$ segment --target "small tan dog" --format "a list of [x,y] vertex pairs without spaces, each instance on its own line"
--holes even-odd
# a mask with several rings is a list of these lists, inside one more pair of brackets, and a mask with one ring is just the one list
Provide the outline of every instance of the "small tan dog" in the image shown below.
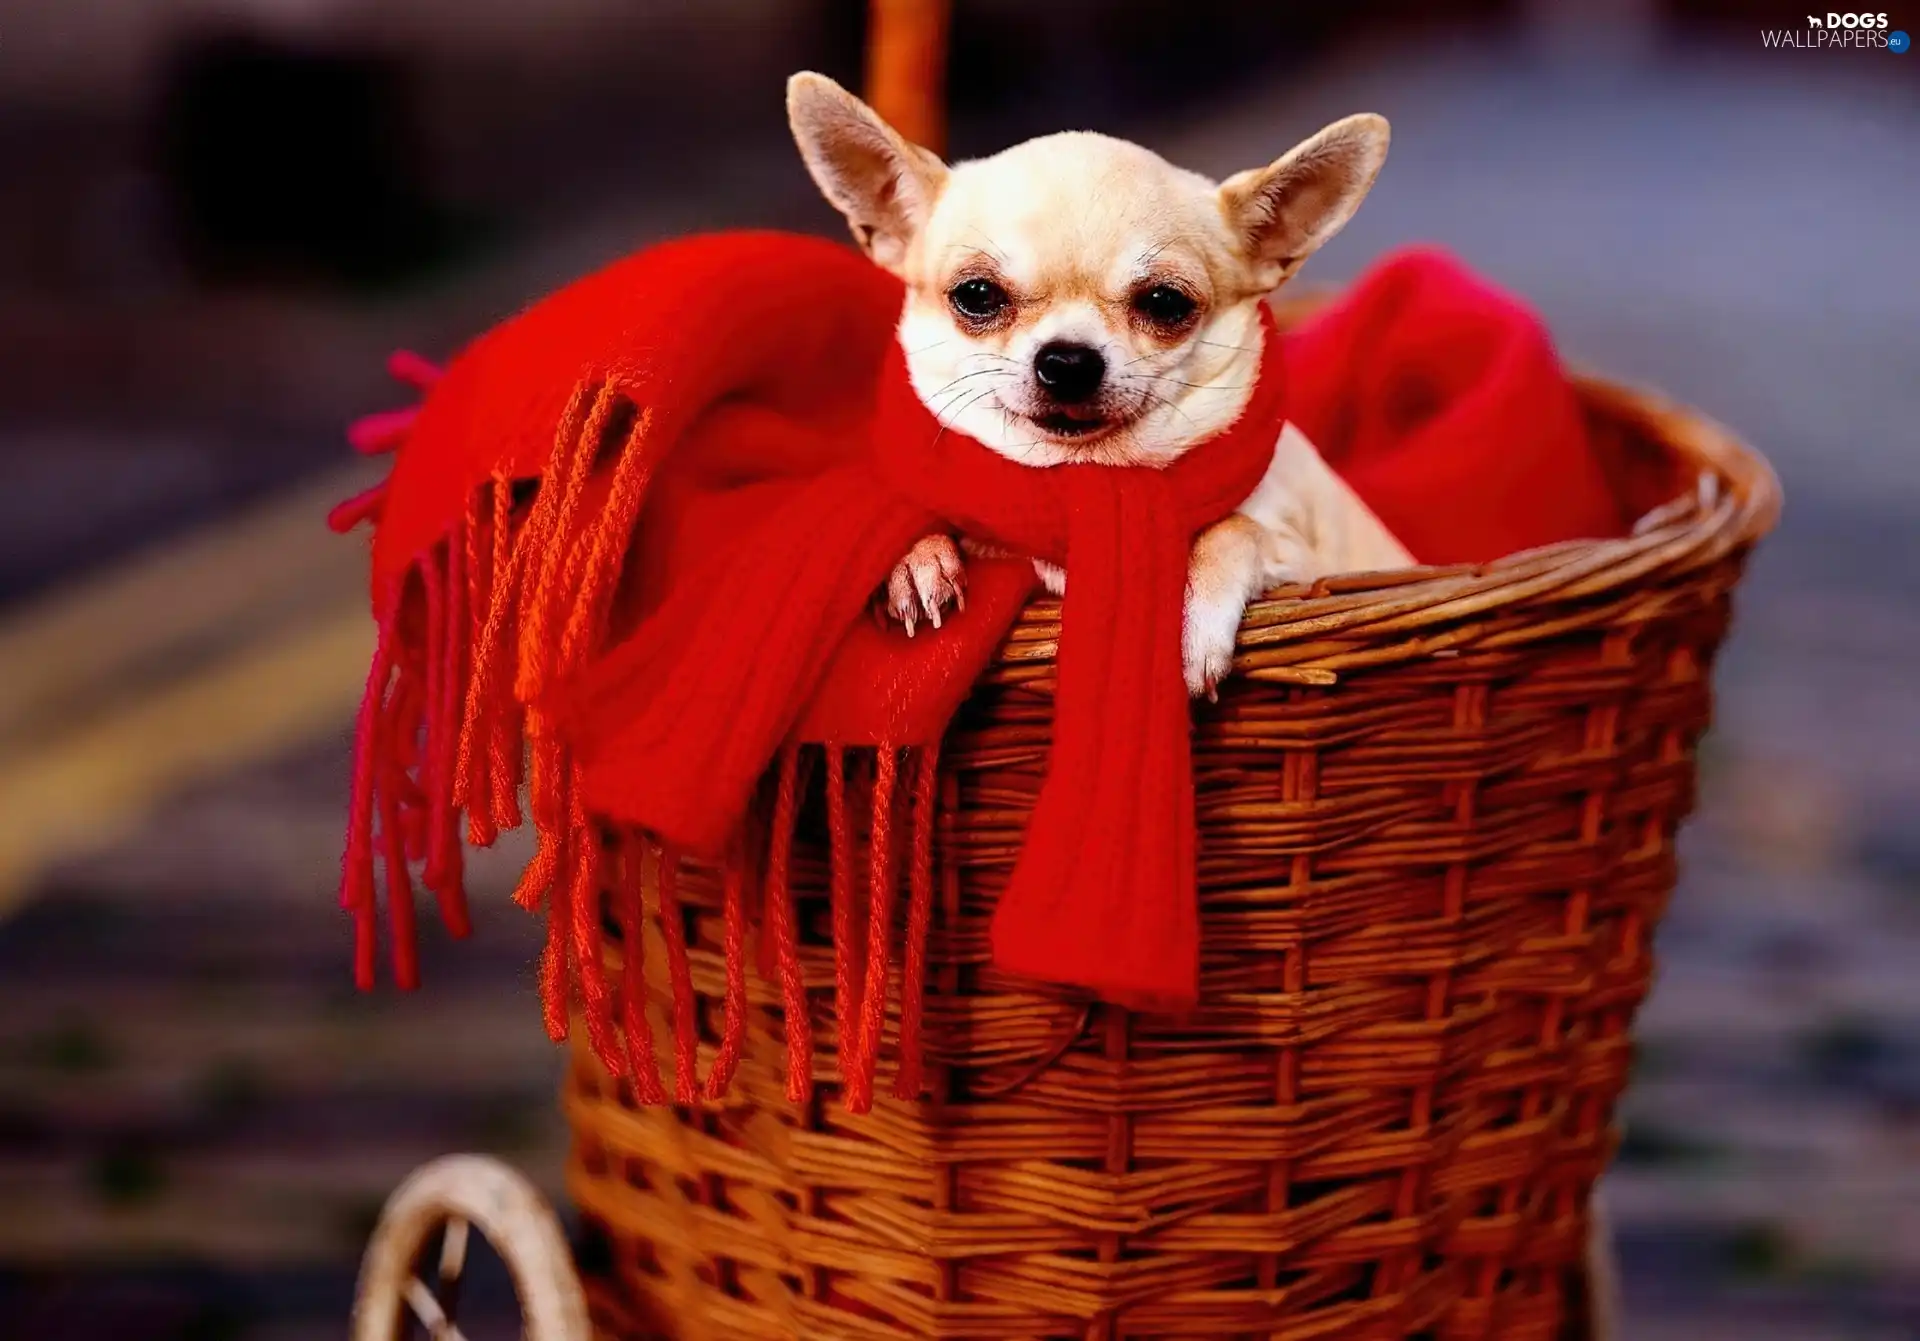
[[[949,166],[898,135],[865,104],[824,76],[802,72],[788,83],[789,121],[806,165],[825,197],[845,215],[861,248],[908,286],[898,331],[915,391],[937,420],[1018,462],[1038,468],[1083,461],[1153,468],[1230,425],[1246,404],[1261,356],[1260,305],[1352,217],[1384,163],[1390,131],[1384,118],[1364,113],[1335,122],[1273,163],[1215,183],[1128,142],[1081,131],[1036,138],[986,159]],[[1189,574],[1182,660],[1190,692],[1211,695],[1228,670],[1247,601],[1273,586],[1333,573],[1407,566],[1412,559],[1291,423],[1280,432],[1270,471],[1236,513],[1196,538]],[[943,609],[964,599],[964,563],[953,536],[935,535],[919,541],[897,567],[880,599],[911,635],[922,616],[938,627]],[[1035,563],[1049,590],[1061,594],[1067,576],[1051,564]]]

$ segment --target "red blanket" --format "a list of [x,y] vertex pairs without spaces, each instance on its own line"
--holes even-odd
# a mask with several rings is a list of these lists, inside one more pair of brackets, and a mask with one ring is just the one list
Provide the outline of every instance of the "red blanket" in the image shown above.
[[[592,820],[614,819],[666,846],[659,893],[671,914],[677,853],[715,859],[723,873],[728,1023],[706,1089],[723,1092],[744,1038],[748,863],[741,825],[762,775],[775,775],[760,911],[763,968],[777,979],[790,1013],[805,1011],[785,853],[805,782],[798,744],[826,745],[843,1067],[849,1104],[870,1103],[895,924],[894,828],[909,827],[899,1093],[918,1092],[918,1001],[930,901],[934,757],[946,723],[1033,589],[1026,560],[972,561],[966,611],[912,642],[861,617],[871,593],[915,538],[950,529],[1067,565],[1050,771],[992,929],[995,964],[1135,1006],[1178,1008],[1196,999],[1199,965],[1188,720],[1178,649],[1187,550],[1196,531],[1229,512],[1261,476],[1284,418],[1293,418],[1421,561],[1475,561],[1571,536],[1617,534],[1622,522],[1586,445],[1578,408],[1536,320],[1442,256],[1415,252],[1383,265],[1346,300],[1285,340],[1270,334],[1251,403],[1234,426],[1163,471],[1084,466],[1026,469],[935,423],[911,392],[891,329],[902,300],[898,283],[843,247],[781,234],[730,234],[669,243],[578,282],[480,339],[440,377],[410,361],[398,370],[431,388],[421,408],[360,425],[363,447],[401,447],[388,484],[341,509],[338,525],[375,517],[374,602],[382,633],[360,722],[342,901],[355,913],[357,977],[374,978],[376,850],[386,860],[396,979],[415,982],[410,864],[417,861],[456,933],[464,929],[458,815],[479,844],[517,823],[523,758],[540,846],[516,897],[550,917],[541,988],[550,1031],[561,1036],[576,998],[596,1050],[648,1100],[664,1099],[634,971],[617,1000],[600,967],[601,888],[625,935],[638,936],[641,853],[605,854]],[[675,981],[678,1097],[694,1094],[692,991],[678,916],[661,918]],[[876,746],[869,819],[848,815],[844,750]],[[809,1084],[808,1029],[791,1028],[793,1094]],[[864,899],[851,890],[855,828],[873,851]]]

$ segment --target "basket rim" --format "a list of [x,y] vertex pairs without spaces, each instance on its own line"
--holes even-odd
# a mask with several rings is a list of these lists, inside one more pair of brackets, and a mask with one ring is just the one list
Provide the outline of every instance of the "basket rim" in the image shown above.
[[[1279,588],[1250,603],[1239,634],[1234,673],[1272,682],[1317,685],[1335,684],[1343,670],[1441,653],[1470,642],[1486,645],[1490,624],[1526,605],[1584,602],[1590,613],[1542,622],[1536,607],[1530,629],[1499,628],[1503,643],[1530,642],[1563,631],[1612,623],[1620,602],[1663,582],[1670,585],[1707,571],[1762,539],[1778,521],[1783,499],[1777,476],[1764,456],[1719,422],[1660,393],[1577,370],[1570,377],[1586,410],[1624,424],[1700,470],[1698,487],[1641,518],[1627,537],[1567,541],[1518,552],[1481,565],[1421,566],[1388,572],[1341,574],[1307,585]],[[1061,601],[1044,596],[1025,607],[988,674],[1002,680],[1049,679],[1060,627]],[[1316,299],[1290,302],[1292,313],[1307,309]]]

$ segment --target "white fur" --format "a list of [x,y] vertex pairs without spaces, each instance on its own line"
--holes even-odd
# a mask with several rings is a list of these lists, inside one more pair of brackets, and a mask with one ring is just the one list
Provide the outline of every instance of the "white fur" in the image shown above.
[[1227,673],[1246,604],[1266,591],[1288,584],[1309,584],[1331,574],[1383,571],[1411,566],[1413,558],[1291,421],[1283,426],[1269,470],[1234,516],[1208,529],[1197,539],[1190,567],[1183,644],[1183,664],[1190,693],[1210,696]]
[[[1128,142],[1079,131],[1039,137],[982,160],[949,166],[902,139],[859,101],[822,76],[802,74],[789,84],[789,112],[802,155],[826,197],[846,214],[860,244],[908,287],[898,330],[915,390],[937,419],[1013,460],[1038,468],[1088,461],[1161,468],[1232,422],[1246,405],[1261,359],[1261,304],[1355,211],[1385,159],[1387,128],[1381,117],[1355,116],[1330,126],[1272,164],[1215,183]],[[1197,538],[1190,567],[1183,659],[1191,692],[1211,694],[1228,669],[1246,601],[1274,585],[1340,571],[1405,565],[1406,553],[1291,425],[1280,436],[1269,473],[1237,513]],[[964,568],[950,537],[928,537],[903,558],[876,605],[912,633],[922,615],[933,623],[964,594]],[[1064,340],[1096,349],[1107,366],[1099,394],[1083,409],[1094,431],[1071,434],[1033,375],[1035,353],[1046,343]],[[987,279],[1009,297],[1001,317],[987,324],[963,318],[949,296],[967,279]],[[1169,328],[1144,318],[1135,299],[1156,284],[1173,286],[1197,304],[1192,321]],[[1062,594],[1067,576],[1053,565],[1035,562],[1047,589]]]
[[[1258,342],[1257,294],[1237,292],[1214,182],[1174,167],[1137,145],[1079,131],[1027,141],[990,158],[952,166],[911,261],[918,278],[898,326],[916,391],[946,424],[1024,464],[1042,467],[1088,459],[1134,465],[1166,464],[1193,442],[1218,432],[1238,415],[1251,389],[1242,351]],[[1023,416],[1036,399],[1027,373],[1040,346],[1062,338],[1090,345],[1106,358],[1111,389],[1136,413],[1120,432],[1089,445],[1049,438]],[[981,340],[960,331],[946,302],[946,280],[957,259],[982,257],[1013,292],[1033,297],[1037,314],[1006,332]],[[1114,302],[1138,279],[1155,274],[1181,279],[1201,291],[1210,304],[1200,324],[1180,343],[1162,348],[1115,319]]]

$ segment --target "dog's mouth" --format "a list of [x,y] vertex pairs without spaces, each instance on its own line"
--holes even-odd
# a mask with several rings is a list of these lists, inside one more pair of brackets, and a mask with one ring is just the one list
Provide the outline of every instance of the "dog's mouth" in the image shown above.
[[1075,411],[1062,408],[1029,417],[1034,425],[1050,436],[1063,441],[1083,442],[1099,437],[1119,426],[1122,422],[1116,417],[1094,411]]

